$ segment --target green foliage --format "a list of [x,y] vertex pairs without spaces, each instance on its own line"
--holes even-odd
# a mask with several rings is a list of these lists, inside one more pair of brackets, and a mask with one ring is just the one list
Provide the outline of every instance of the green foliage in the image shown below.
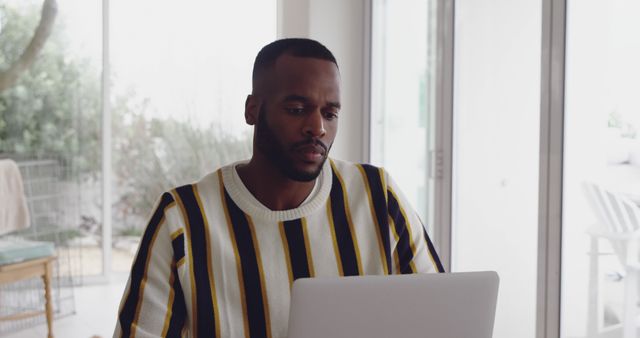
[[[28,156],[43,156],[59,158],[74,168],[72,172],[73,178],[83,182],[98,182],[101,170],[101,84],[98,67],[89,60],[71,55],[67,47],[65,32],[59,20],[37,61],[23,74],[14,87],[0,93],[0,152]],[[114,199],[113,223],[117,233],[139,233],[155,201],[161,193],[175,186],[191,182],[224,164],[247,157],[250,152],[250,136],[232,137],[219,125],[204,127],[185,121],[162,118],[150,118],[150,102],[131,91],[114,96],[111,103]],[[4,25],[0,37],[0,69],[4,69],[17,58],[29,40],[38,22],[39,8],[34,7],[25,14],[0,4]],[[101,218],[84,210],[82,216],[97,219]],[[91,231],[100,231],[98,223]],[[97,207],[101,201],[92,201]]]
[[[72,58],[67,49],[62,30],[60,25],[56,25],[52,34],[32,67],[24,72],[14,86],[0,93],[0,152],[37,157],[48,156],[62,159],[67,166],[73,164],[81,173],[92,173],[99,169],[100,145],[100,81],[94,65],[88,60]],[[28,43],[38,23],[39,8],[34,6],[23,12],[5,5],[0,7],[3,19],[3,28],[0,34],[0,69],[7,69],[19,56]]]
[[70,228],[65,228],[58,225],[47,225],[39,227],[37,232],[33,232],[33,229],[28,229],[14,232],[10,235],[19,238],[23,238],[34,241],[52,242],[58,247],[64,247],[69,245],[72,240],[82,235],[81,230]]
[[142,228],[138,227],[127,227],[120,229],[120,230],[118,234],[119,236],[136,237],[142,237],[142,236],[144,232]]
[[146,102],[141,102],[135,105],[138,109],[123,109],[123,101],[115,103],[116,110],[124,114],[114,119],[114,142],[113,146],[114,162],[114,177],[117,188],[115,206],[114,222],[124,227],[140,227],[153,206],[156,199],[165,191],[177,186],[193,182],[208,173],[227,163],[245,158],[250,154],[249,134],[239,138],[230,136],[218,125],[213,125],[206,128],[200,128],[189,122],[172,119],[145,118]]
[[609,115],[608,123],[608,127],[618,129],[620,130],[620,136],[624,138],[636,139],[638,135],[638,131],[636,127],[632,124],[626,121],[621,115],[621,114],[616,111],[612,111]]

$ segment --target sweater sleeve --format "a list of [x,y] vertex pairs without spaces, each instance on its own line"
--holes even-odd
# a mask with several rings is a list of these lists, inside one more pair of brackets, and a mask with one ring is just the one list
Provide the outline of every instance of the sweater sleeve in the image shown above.
[[186,314],[186,309],[184,297],[178,276],[178,268],[184,259],[184,234],[170,221],[175,219],[167,215],[176,210],[173,196],[169,193],[164,193],[159,199],[143,234],[120,305],[115,331],[113,337],[180,337],[185,324]]
[[434,245],[430,238],[417,213],[410,205],[407,199],[402,193],[394,180],[385,171],[387,201],[387,205],[393,250],[392,254],[393,256],[394,273],[418,273],[445,272]]

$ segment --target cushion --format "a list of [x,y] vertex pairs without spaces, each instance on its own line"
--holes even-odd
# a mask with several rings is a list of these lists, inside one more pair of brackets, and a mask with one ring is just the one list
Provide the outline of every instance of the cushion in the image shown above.
[[0,238],[0,265],[4,265],[11,264],[42,257],[46,257],[54,255],[55,249],[53,242],[44,242],[32,241],[19,238]]

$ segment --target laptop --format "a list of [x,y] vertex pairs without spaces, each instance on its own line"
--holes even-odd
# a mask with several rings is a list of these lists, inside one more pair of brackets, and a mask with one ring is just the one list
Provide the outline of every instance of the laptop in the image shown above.
[[331,278],[320,277],[299,279],[294,282],[292,291],[288,332],[288,338],[390,338],[394,337],[415,338],[492,338],[499,280],[497,272],[463,272],[458,273],[398,275],[388,276],[367,276]]

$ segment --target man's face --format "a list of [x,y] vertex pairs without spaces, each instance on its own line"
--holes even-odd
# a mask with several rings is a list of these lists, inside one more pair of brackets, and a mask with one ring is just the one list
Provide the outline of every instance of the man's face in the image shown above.
[[261,153],[288,178],[297,181],[312,181],[318,176],[327,157],[337,132],[338,122],[338,113],[340,106],[339,73],[335,64],[321,59],[296,57],[285,54],[278,58],[274,67],[266,75],[264,95],[260,105],[256,126],[254,148]]

